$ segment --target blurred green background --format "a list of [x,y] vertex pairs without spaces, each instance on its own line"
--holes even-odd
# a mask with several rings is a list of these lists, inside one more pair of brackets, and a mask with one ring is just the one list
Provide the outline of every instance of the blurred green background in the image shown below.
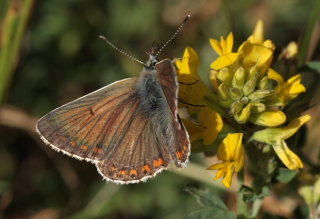
[[[191,46],[199,53],[201,61],[201,75],[208,80],[209,66],[216,56],[209,44],[209,37],[226,36],[229,31],[234,31],[236,47],[250,35],[257,20],[262,19],[265,23],[265,36],[277,45],[276,57],[291,40],[303,42],[301,37],[308,29],[317,0],[197,0],[171,0],[161,1],[139,0],[135,1],[123,0],[45,0],[41,1],[25,0],[0,0],[1,37],[0,86],[3,106],[0,123],[0,218],[169,218],[180,218],[199,208],[195,199],[183,190],[190,185],[201,187],[208,186],[218,192],[223,192],[212,182],[213,172],[203,176],[189,178],[199,173],[197,168],[183,172],[166,172],[147,182],[134,185],[120,186],[103,182],[93,165],[72,159],[55,152],[44,145],[35,134],[33,125],[37,118],[42,116],[56,107],[122,78],[137,76],[142,69],[141,65],[120,54],[99,39],[98,35],[104,35],[116,45],[123,50],[144,61],[148,58],[145,52],[150,51],[152,42],[164,43],[181,23],[187,14],[193,15],[182,31],[162,53],[159,58],[174,58],[181,57],[186,46]],[[312,51],[307,52],[304,58],[320,59],[319,47],[312,46]],[[192,160],[207,167],[202,155],[192,155]],[[225,195],[225,199],[232,203],[232,197]]]

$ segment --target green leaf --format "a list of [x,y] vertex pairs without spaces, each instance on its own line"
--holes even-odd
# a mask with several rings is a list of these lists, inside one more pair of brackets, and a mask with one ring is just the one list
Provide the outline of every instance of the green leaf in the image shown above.
[[258,196],[259,198],[263,198],[269,195],[270,191],[269,187],[265,186],[261,189],[263,190],[261,192]]
[[309,61],[311,62],[307,62],[306,65],[307,66],[311,69],[316,71],[320,73],[320,61]]
[[242,186],[239,191],[239,192],[243,194],[243,201],[247,202],[251,202],[256,200],[258,199],[262,199],[267,196],[269,195],[269,193],[270,189],[266,186],[265,186],[260,190],[262,191],[256,191],[251,188],[247,186]]
[[214,193],[213,193],[208,190],[201,190],[194,188],[189,187],[185,189],[185,190],[194,196],[195,196],[199,204],[203,206],[212,208],[216,209],[220,209],[224,211],[228,211],[228,209],[226,205],[224,203],[219,196]]
[[286,183],[290,182],[297,174],[299,172],[295,170],[295,171],[287,169],[288,168],[279,168],[279,172],[276,178],[279,182]]
[[193,212],[185,217],[183,218],[186,219],[222,219],[220,218],[227,219],[235,219],[237,218],[235,214],[232,212],[222,212],[218,210],[218,211],[214,209],[203,209],[201,210],[200,210]]
[[184,219],[203,219],[218,218],[222,216],[221,212],[217,212],[213,209],[203,209],[193,212],[190,214],[184,217]]

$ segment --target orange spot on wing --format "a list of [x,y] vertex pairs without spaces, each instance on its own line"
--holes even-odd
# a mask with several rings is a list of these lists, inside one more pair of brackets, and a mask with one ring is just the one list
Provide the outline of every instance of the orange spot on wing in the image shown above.
[[83,144],[80,148],[83,150],[87,151],[88,150],[88,146],[84,145]]
[[118,173],[118,175],[122,175],[123,176],[127,175],[126,171],[124,170],[119,170]]
[[70,141],[70,145],[73,147],[76,147],[76,142],[74,141]]
[[178,159],[182,159],[183,157],[183,156],[182,152],[176,152],[176,156]]
[[158,158],[160,159],[154,160],[153,165],[156,169],[157,168],[163,165],[164,164],[164,160],[162,158]]
[[130,176],[134,177],[138,175],[138,174],[137,170],[133,169],[131,169],[130,172]]
[[149,165],[144,165],[142,169],[143,174],[144,173],[147,173],[151,171],[151,169]]

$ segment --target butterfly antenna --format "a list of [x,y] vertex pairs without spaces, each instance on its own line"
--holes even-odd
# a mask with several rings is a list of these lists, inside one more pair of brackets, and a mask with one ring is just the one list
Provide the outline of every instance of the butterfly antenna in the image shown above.
[[112,43],[104,36],[100,35],[99,38],[103,40],[110,46],[117,51],[128,57],[137,62],[143,65],[145,65],[145,63],[136,58],[131,55],[130,55],[127,53],[118,48]]
[[163,44],[163,45],[158,51],[155,55],[155,58],[159,57],[158,56],[167,45],[176,37],[184,25],[189,19],[191,16],[192,15],[187,15],[180,26],[178,28],[175,33],[171,36],[167,42]]

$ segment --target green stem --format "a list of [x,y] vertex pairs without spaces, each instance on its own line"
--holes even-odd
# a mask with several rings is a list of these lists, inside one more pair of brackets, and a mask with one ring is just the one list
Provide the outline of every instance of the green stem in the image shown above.
[[319,18],[320,12],[320,1],[318,0],[314,0],[314,7],[312,7],[312,10],[310,15],[309,20],[300,44],[300,50],[299,54],[298,61],[299,66],[303,65],[307,60],[308,53],[310,46],[312,35],[314,31],[316,25]]
[[[244,202],[243,197],[243,193],[239,192],[237,196],[237,211],[238,215],[241,215],[245,217],[246,218],[248,218],[249,215],[248,208],[247,204]],[[238,190],[240,190],[240,189],[244,183],[244,172],[243,170],[238,173]]]
[[23,35],[28,19],[34,0],[25,0],[21,2],[21,10],[17,12],[14,8],[9,7],[6,16],[3,27],[4,27],[2,34],[3,41],[1,42],[0,61],[0,103],[4,102],[5,96],[10,83],[11,78],[18,59],[19,54],[19,50],[21,43]]

